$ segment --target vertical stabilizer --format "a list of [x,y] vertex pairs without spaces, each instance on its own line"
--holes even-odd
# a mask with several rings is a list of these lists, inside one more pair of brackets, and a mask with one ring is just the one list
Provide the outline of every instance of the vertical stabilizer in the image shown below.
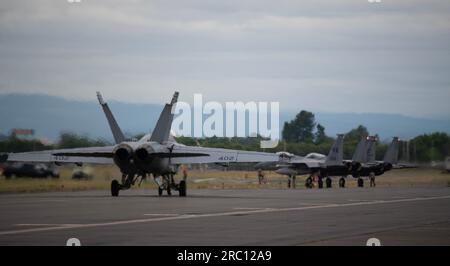
[[354,162],[362,163],[366,163],[367,161],[367,151],[368,141],[368,137],[362,137],[357,146],[353,155],[352,160]]
[[327,166],[334,165],[342,165],[343,161],[343,140],[344,136],[343,134],[339,134],[338,133],[337,138],[328,155],[325,162]]
[[175,92],[171,101],[169,104],[166,104],[161,114],[153,131],[151,136],[150,141],[153,141],[161,143],[165,142],[169,140],[170,132],[174,115],[174,111],[178,98],[179,93]]
[[97,97],[100,104],[101,105],[107,119],[115,141],[117,145],[118,144],[124,141],[126,140],[122,131],[118,125],[117,122],[114,117],[106,102],[104,101],[102,96],[100,92],[97,92]]
[[392,141],[387,150],[383,160],[385,163],[396,164],[397,164],[398,160],[399,146],[399,139],[398,137],[394,137]]
[[368,137],[367,158],[367,163],[375,163],[376,161],[376,141],[377,141],[376,137],[372,136],[370,136]]

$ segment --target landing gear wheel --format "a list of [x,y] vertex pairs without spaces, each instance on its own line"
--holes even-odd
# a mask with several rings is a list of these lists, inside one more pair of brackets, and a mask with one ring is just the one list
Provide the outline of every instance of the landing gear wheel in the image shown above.
[[328,177],[326,179],[326,186],[327,188],[331,188],[332,186],[332,179]]
[[344,188],[345,188],[345,179],[344,178],[340,178],[339,181],[339,187]]
[[158,188],[158,196],[162,196],[163,192],[163,189],[159,187]]
[[312,179],[313,178],[309,177],[305,180],[305,187],[308,188],[312,188]]
[[186,189],[187,191],[186,181],[182,180],[181,182],[180,180],[179,187],[179,196],[182,197],[186,197]]
[[319,176],[318,183],[318,188],[321,189],[323,188],[323,179],[320,177]]
[[120,185],[118,181],[117,180],[113,180],[111,183],[111,194],[113,197],[117,197],[119,195]]
[[167,193],[170,197],[171,195],[171,189],[169,185],[167,188]]
[[364,180],[362,178],[358,178],[357,184],[358,182],[358,187],[364,187]]

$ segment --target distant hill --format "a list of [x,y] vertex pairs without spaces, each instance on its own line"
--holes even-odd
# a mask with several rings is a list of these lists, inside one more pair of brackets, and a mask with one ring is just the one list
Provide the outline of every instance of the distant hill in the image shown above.
[[[0,136],[9,134],[11,128],[31,128],[35,130],[35,135],[53,140],[57,139],[61,131],[70,131],[83,134],[87,134],[91,137],[101,137],[108,140],[112,139],[107,122],[96,99],[92,101],[77,101],[46,95],[26,95],[13,94],[9,95],[0,95]],[[450,120],[439,120],[411,117],[395,114],[377,114],[369,113],[365,114],[351,113],[315,113],[317,122],[325,126],[328,135],[333,136],[338,133],[344,133],[361,124],[367,126],[371,133],[378,133],[383,141],[393,136],[398,136],[402,138],[410,138],[425,133],[440,131],[450,133]],[[117,102],[108,102],[123,130],[131,134],[149,132],[154,126],[162,109],[162,105],[152,104],[136,104]],[[280,128],[285,121],[293,119],[295,112],[281,112]]]
[[[86,134],[92,137],[101,137],[112,141],[112,137],[106,119],[96,99],[92,101],[74,101],[52,96],[42,95],[0,95],[0,133],[7,135],[12,128],[29,128],[34,129],[36,137],[43,137],[53,140],[57,139],[61,131],[70,131],[82,134]],[[125,132],[132,133],[149,132],[153,127],[157,120],[162,109],[162,105],[129,104],[117,102],[110,102],[109,104],[115,115],[120,125]]]
[[366,126],[371,134],[378,134],[382,141],[390,140],[391,137],[398,136],[403,139],[408,139],[425,133],[438,132],[436,131],[450,133],[450,120],[439,120],[419,118],[410,117],[396,114],[382,114],[364,113],[360,114],[352,113],[341,113],[337,114],[333,113],[316,113],[316,120],[323,124],[326,127],[328,136],[329,135],[348,132],[350,129],[355,127],[360,124]]

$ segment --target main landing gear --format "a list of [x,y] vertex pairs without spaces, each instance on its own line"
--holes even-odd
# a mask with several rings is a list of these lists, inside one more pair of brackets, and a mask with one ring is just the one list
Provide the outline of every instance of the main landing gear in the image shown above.
[[311,189],[313,187],[313,183],[312,176],[308,176],[310,177],[306,178],[305,183],[305,187]]
[[117,180],[113,180],[111,183],[111,194],[113,197],[117,197],[119,195],[120,185],[118,181]]
[[[325,178],[320,175],[317,175],[317,184],[319,189],[320,189],[324,188],[324,184],[326,188],[332,188],[332,179],[329,177],[328,176]],[[305,187],[308,188],[313,188],[313,176],[315,176],[316,175],[312,174],[305,180]],[[339,182],[340,186],[341,186],[341,181]],[[345,185],[345,181],[344,179],[344,183]],[[324,183],[325,181],[325,185]]]
[[344,177],[341,177],[339,180],[339,187],[341,188],[345,188],[345,182],[346,182]]
[[[159,177],[155,177],[154,179],[158,186],[158,196],[162,196],[164,189],[170,197],[172,189],[178,191],[180,197],[185,197],[187,194],[187,189],[186,180],[182,180],[177,184],[174,180],[173,173],[168,175],[164,175]],[[133,185],[134,185],[137,179],[137,175],[122,175],[122,183],[118,183],[120,182],[114,179],[111,183],[111,196],[115,197],[119,196],[119,191],[129,189]]]
[[[328,188],[332,188],[332,180],[331,178],[327,176],[325,179],[325,187]],[[318,188],[321,189],[324,187],[324,181],[322,176],[319,176],[318,179]]]
[[327,177],[326,180],[325,184],[326,182],[326,188],[332,188],[332,179],[329,177]]
[[358,187],[364,187],[364,180],[360,177],[358,177],[357,183]]
[[119,191],[122,190],[128,189],[133,185],[134,185],[137,179],[137,175],[131,174],[127,175],[123,174],[122,177],[122,183],[119,183],[119,181],[115,180],[114,179],[111,183],[111,196],[115,197],[119,196]]
[[164,190],[166,190],[168,195],[171,196],[171,193],[172,189],[178,191],[180,197],[185,197],[187,193],[186,194],[187,188],[186,181],[185,179],[181,180],[178,184],[175,182],[173,174],[168,174],[170,175],[164,175],[155,179],[156,182],[158,186],[158,196],[162,196]]

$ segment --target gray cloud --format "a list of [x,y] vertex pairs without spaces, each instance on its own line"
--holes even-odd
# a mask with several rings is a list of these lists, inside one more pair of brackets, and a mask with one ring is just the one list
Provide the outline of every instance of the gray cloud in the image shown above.
[[450,116],[450,79],[448,75],[450,66],[450,1],[384,1],[380,4],[371,4],[363,0],[336,1],[332,0],[290,1],[210,1],[206,0],[184,1],[153,1],[83,0],[81,4],[70,4],[63,0],[48,0],[20,1],[6,0],[0,6],[0,92],[44,93],[78,99],[92,99],[96,90],[102,90],[108,98],[132,102],[146,102],[159,103],[167,99],[174,88],[181,91],[183,100],[191,101],[193,92],[204,93],[206,99],[222,101],[235,100],[279,100],[283,109],[307,109],[336,112],[375,112],[398,113],[417,116]]

